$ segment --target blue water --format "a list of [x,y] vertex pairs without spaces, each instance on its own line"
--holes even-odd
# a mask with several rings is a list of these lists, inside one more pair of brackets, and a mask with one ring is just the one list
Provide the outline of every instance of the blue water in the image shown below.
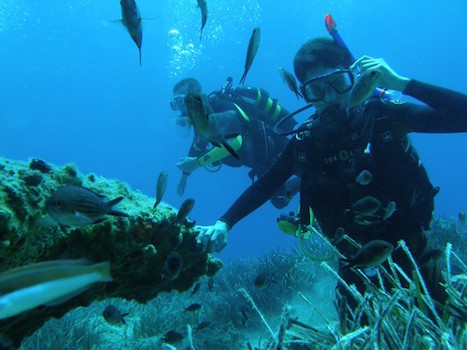
[[[357,0],[316,1],[306,0],[282,1],[261,0],[239,1],[208,1],[209,14],[202,41],[198,40],[201,16],[195,0],[141,0],[137,2],[144,21],[143,27],[142,66],[138,64],[138,50],[122,25],[114,21],[120,19],[120,5],[118,0],[61,0],[1,0],[0,5],[0,156],[15,159],[38,157],[56,164],[74,162],[83,173],[90,172],[121,180],[151,196],[155,196],[155,184],[159,171],[166,170],[169,174],[169,188],[163,201],[178,207],[185,197],[196,198],[196,206],[191,216],[200,224],[213,224],[248,184],[247,169],[224,168],[214,175],[200,169],[191,176],[183,199],[175,193],[180,171],[175,166],[178,157],[186,155],[192,137],[182,137],[173,124],[175,114],[168,105],[172,87],[179,79],[190,76],[198,78],[207,92],[220,88],[229,74],[238,82],[243,71],[246,50],[252,29],[261,25],[262,38],[259,51],[246,80],[246,84],[265,88],[290,111],[303,106],[282,82],[277,70],[280,65],[293,72],[292,60],[296,51],[309,38],[327,35],[323,23],[324,14],[330,12],[338,23],[339,31],[355,56],[367,55],[384,58],[399,74],[467,93],[467,49],[465,44],[467,32],[467,0],[437,1],[433,0],[389,1]],[[434,184],[442,188],[436,199],[436,214],[456,215],[460,209],[467,209],[466,157],[467,136],[463,133],[446,135],[413,135],[413,140]],[[227,260],[261,254],[276,248],[294,245],[295,241],[278,230],[275,218],[281,213],[267,204],[235,226],[229,238],[229,244],[219,256]],[[289,210],[297,209],[294,201]]]

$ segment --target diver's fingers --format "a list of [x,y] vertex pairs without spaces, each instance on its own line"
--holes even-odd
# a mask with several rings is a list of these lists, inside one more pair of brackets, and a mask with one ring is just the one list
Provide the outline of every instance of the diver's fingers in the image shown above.
[[201,245],[202,251],[206,251],[207,248],[210,240],[211,238],[211,234],[209,234],[209,229],[205,227],[201,227],[199,226],[194,228],[197,230],[200,230],[200,232],[197,237],[197,244],[200,245]]
[[353,70],[358,67],[362,65],[364,63],[368,61],[370,61],[374,59],[374,58],[371,57],[366,55],[363,55],[353,63],[350,67],[351,70]]
[[202,237],[201,245],[202,247],[202,251],[204,252],[208,251],[208,249],[211,239],[211,235],[206,232]]

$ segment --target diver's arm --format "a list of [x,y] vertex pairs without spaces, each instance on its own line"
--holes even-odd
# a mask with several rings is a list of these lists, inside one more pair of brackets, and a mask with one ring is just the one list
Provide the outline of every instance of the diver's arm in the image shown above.
[[438,133],[455,132],[467,132],[467,95],[455,91],[421,82],[411,79],[403,91],[403,94],[416,98],[427,105],[419,105],[408,103],[389,107],[395,111],[394,116],[401,126],[405,128],[410,132]]
[[294,173],[295,168],[294,161],[294,144],[293,139],[288,144],[286,148],[282,153],[278,160],[273,164],[269,170],[265,173],[247,189],[242,194],[228,210],[219,220],[226,223],[230,229],[240,220],[258,208],[266,202],[282,184],[286,182]]
[[[199,166],[205,166],[221,160],[231,155],[228,150],[223,146],[221,147],[214,147],[206,153],[198,157],[197,160]],[[242,135],[238,135],[237,137],[228,139],[226,140],[232,147],[235,151],[241,148],[243,140]]]

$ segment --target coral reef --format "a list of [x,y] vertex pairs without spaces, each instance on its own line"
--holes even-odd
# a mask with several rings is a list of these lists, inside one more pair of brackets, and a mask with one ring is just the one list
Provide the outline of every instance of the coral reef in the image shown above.
[[[153,200],[139,192],[131,191],[126,184],[91,174],[83,176],[72,163],[58,168],[39,159],[33,159],[28,162],[14,161],[0,158],[0,272],[39,261],[84,258],[93,262],[110,261],[113,282],[98,284],[63,304],[32,310],[0,322],[0,333],[18,345],[23,338],[34,331],[50,318],[59,318],[76,307],[89,305],[92,301],[115,297],[131,299],[144,303],[165,291],[187,291],[202,275],[213,276],[221,267],[221,261],[197,249],[196,234],[188,225],[174,225],[177,210],[162,202],[156,210],[152,210]],[[64,184],[81,185],[109,198],[124,197],[118,208],[128,214],[128,218],[110,216],[101,223],[80,227],[60,227],[47,216],[44,207],[46,199],[56,190]],[[171,251],[177,251],[183,258],[183,266],[178,277],[172,280],[162,279],[161,274],[165,260]]]

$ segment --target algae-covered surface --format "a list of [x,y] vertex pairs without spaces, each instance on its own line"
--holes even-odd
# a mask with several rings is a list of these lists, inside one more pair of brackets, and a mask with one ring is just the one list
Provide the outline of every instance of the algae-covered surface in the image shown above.
[[[58,318],[76,307],[89,305],[92,301],[114,297],[124,298],[142,303],[154,298],[162,291],[187,291],[202,275],[213,276],[221,267],[220,261],[200,251],[196,243],[196,233],[187,225],[173,224],[178,211],[163,202],[153,211],[154,200],[137,191],[133,191],[124,183],[103,178],[94,174],[82,175],[73,164],[58,167],[38,159],[32,159],[26,162],[0,158],[0,272],[36,262],[61,259],[86,259],[92,262],[110,261],[113,282],[96,284],[91,288],[63,304],[47,307],[40,307],[0,322],[0,334],[18,344],[24,336],[31,333],[52,317]],[[118,205],[118,210],[123,211],[128,217],[109,216],[101,223],[79,227],[63,227],[54,222],[45,212],[45,200],[60,187],[67,184],[80,185],[106,196],[110,200],[121,196],[125,198]],[[162,271],[166,258],[174,250],[183,257],[183,265],[180,273],[173,281],[162,277]]]

